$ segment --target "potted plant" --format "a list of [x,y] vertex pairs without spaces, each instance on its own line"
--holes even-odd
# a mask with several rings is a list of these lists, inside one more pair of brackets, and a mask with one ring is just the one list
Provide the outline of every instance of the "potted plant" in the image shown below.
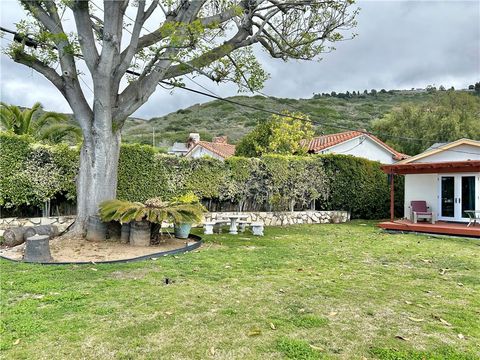
[[192,223],[196,221],[200,221],[204,212],[204,208],[199,202],[195,203],[181,202],[180,198],[174,201],[169,202],[163,201],[159,198],[151,198],[144,203],[125,201],[116,199],[104,201],[100,205],[99,215],[103,221],[108,222],[113,220],[118,221],[123,224],[133,222],[130,231],[129,239],[131,245],[139,245],[144,246],[149,244],[151,238],[157,234],[162,222],[171,222],[175,224]]
[[[171,201],[175,204],[190,207],[197,209],[198,213],[194,213],[201,216],[186,216],[174,221],[174,231],[175,237],[182,239],[188,238],[191,229],[194,223],[201,221],[202,215],[206,210],[200,202],[199,198],[191,190],[183,195],[175,198]],[[194,215],[193,213],[190,215]]]

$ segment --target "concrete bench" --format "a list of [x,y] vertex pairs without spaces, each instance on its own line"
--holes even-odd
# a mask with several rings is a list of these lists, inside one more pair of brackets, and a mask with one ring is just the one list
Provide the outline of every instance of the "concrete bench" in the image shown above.
[[254,222],[250,224],[252,229],[253,235],[258,236],[264,236],[264,223],[262,222]]
[[209,235],[214,233],[214,227],[218,227],[218,232],[220,232],[220,225],[228,224],[231,222],[228,220],[217,220],[215,221],[204,222],[203,224],[204,226],[204,234]]
[[246,226],[248,226],[252,224],[251,222],[247,221],[238,221],[237,223],[239,226],[239,231],[241,232],[245,232],[246,228]]

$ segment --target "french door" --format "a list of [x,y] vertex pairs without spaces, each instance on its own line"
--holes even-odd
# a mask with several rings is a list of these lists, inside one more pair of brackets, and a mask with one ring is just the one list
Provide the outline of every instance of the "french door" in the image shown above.
[[463,222],[468,221],[469,218],[465,211],[472,210],[476,210],[480,209],[480,176],[476,173],[472,173],[470,174],[447,174],[439,176],[439,212],[438,217],[440,220],[455,221],[459,221]]

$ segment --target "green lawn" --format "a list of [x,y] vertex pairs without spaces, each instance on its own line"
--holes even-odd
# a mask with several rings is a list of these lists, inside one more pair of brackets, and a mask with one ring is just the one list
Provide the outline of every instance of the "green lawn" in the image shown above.
[[[191,253],[131,264],[74,266],[38,266],[1,261],[1,358],[20,359],[315,359],[327,358],[358,359],[480,359],[480,240],[437,238],[413,235],[387,235],[375,228],[374,223],[354,222],[347,225],[309,225],[284,228],[267,228],[265,237],[218,235],[208,236],[202,249]],[[173,279],[174,284],[164,285],[165,277]]]

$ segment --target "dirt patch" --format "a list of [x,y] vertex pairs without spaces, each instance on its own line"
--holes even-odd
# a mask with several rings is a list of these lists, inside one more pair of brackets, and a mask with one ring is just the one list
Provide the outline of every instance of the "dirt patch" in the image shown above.
[[[109,241],[101,242],[91,242],[86,240],[80,236],[72,236],[70,233],[50,240],[50,248],[53,262],[94,262],[120,260],[129,259],[147,255],[181,248],[195,243],[194,239],[178,239],[165,235],[160,238],[158,244],[150,246],[133,246],[116,242]],[[0,255],[15,260],[22,260],[24,251],[24,244],[11,248],[4,248],[0,250]]]

